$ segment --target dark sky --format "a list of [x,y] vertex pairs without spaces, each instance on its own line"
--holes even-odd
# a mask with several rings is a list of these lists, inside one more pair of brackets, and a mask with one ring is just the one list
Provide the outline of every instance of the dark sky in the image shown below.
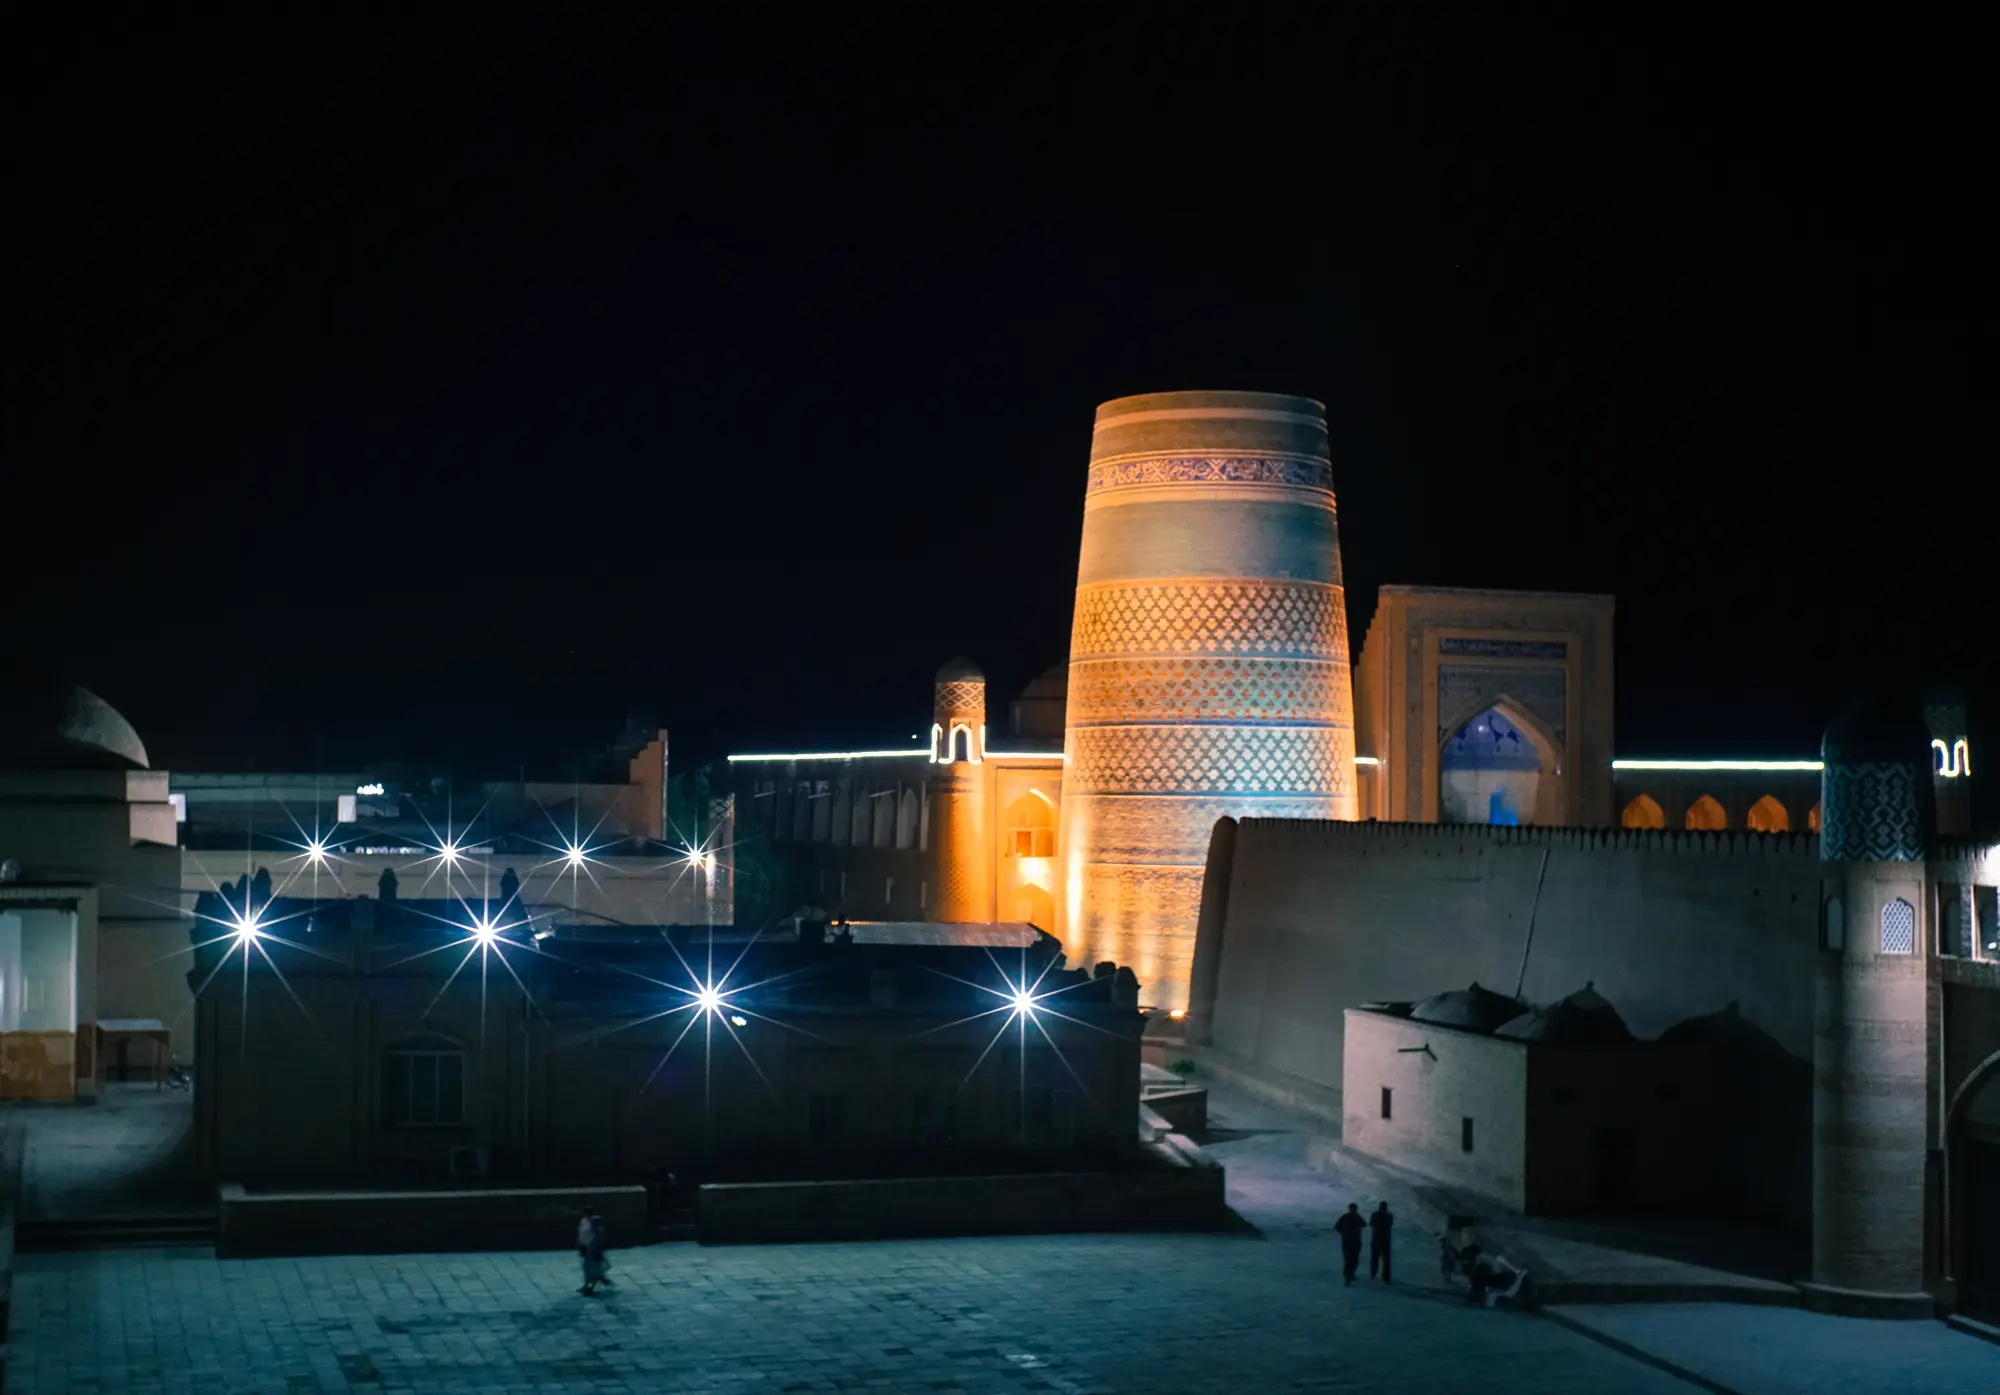
[[921,726],[933,667],[959,650],[986,666],[998,701],[1065,654],[1092,408],[1111,395],[1194,386],[1301,392],[1328,403],[1356,646],[1382,582],[1598,590],[1619,598],[1619,747],[1627,754],[1804,754],[1847,691],[1874,676],[1954,676],[1990,707],[1996,695],[1990,413],[1973,413],[1974,341],[1992,357],[1988,131],[1970,37],[1936,29],[1747,28],[1731,10],[1606,17],[1601,6],[1422,19],[1403,8],[1323,18],[1209,5],[1184,16],[1156,7],[1050,29],[1003,8],[986,27],[855,18],[818,31],[776,9],[738,30],[489,21],[423,32],[334,9],[143,24],[101,7],[9,36],[4,401],[9,662],[83,680],[131,717],[160,764],[184,768],[338,767],[398,756],[493,772],[585,753],[642,709],[673,727],[677,754],[900,740]]

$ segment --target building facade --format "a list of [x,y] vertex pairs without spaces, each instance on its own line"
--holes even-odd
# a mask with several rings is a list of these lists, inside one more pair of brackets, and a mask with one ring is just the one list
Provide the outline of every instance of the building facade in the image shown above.
[[550,1184],[643,1182],[665,1167],[689,1181],[898,1175],[1119,1164],[1137,1149],[1140,1014],[1130,973],[1091,977],[1053,965],[1058,948],[1030,926],[987,927],[960,943],[942,926],[809,927],[783,941],[691,926],[529,930],[516,921],[483,926],[454,901],[259,899],[255,877],[203,898],[197,918],[195,1136],[201,1178],[250,1186],[405,1186],[452,1179]]

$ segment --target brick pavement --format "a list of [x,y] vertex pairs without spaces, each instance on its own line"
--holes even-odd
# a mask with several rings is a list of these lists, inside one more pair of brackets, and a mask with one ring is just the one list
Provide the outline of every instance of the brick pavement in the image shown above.
[[575,1295],[573,1261],[564,1253],[233,1261],[150,1252],[24,1256],[18,1274],[5,1389],[42,1395],[250,1395],[493,1395],[497,1392],[724,1391],[1066,1392],[1361,1390],[1522,1392],[1686,1392],[1686,1385],[1535,1316],[1488,1311],[1412,1287],[1340,1286],[1336,1257],[1324,1243],[1203,1234],[1048,1237],[715,1249],[678,1245],[616,1253],[612,1294],[596,1302]]
[[1746,1307],[1724,1304],[1563,1306],[1554,1312],[1723,1388],[1749,1395],[1897,1395],[1906,1391],[1937,1395],[1989,1395],[2000,1390],[2000,1347],[1928,1321],[1875,1321],[1827,1316],[1799,1310]]

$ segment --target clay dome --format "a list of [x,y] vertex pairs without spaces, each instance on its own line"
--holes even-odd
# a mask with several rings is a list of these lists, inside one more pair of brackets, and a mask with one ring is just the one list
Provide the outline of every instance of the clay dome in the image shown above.
[[1468,989],[1447,991],[1417,1002],[1410,1010],[1412,1020],[1478,1032],[1490,1032],[1522,1014],[1525,1006],[1516,999],[1483,988],[1475,982]]
[[148,768],[150,759],[134,728],[119,712],[87,688],[63,683],[30,683],[9,688],[0,698],[0,765],[29,769],[116,768]]
[[1594,1045],[1630,1042],[1636,1039],[1612,1005],[1588,984],[1585,988],[1543,1009],[1523,1013],[1495,1030],[1496,1037],[1542,1044],[1585,1044]]
[[961,681],[984,681],[984,674],[970,659],[960,655],[949,660],[938,670],[934,681],[938,683]]
[[1067,697],[1068,664],[1064,662],[1051,666],[1027,685],[1021,693],[1022,700],[1050,700]]
[[1915,703],[1877,695],[1849,706],[1827,729],[1822,742],[1822,760],[1831,765],[1909,764],[1929,767],[1931,733]]

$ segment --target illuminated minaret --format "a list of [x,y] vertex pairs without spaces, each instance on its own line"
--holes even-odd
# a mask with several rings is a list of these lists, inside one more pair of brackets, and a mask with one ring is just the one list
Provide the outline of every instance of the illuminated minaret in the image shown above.
[[1112,960],[1137,972],[1145,1004],[1185,1007],[1204,866],[1212,828],[1219,817],[1356,818],[1352,692],[1328,438],[1322,406],[1309,399],[1245,392],[1177,392],[1116,399],[1097,410],[1088,480],[1072,641],[1060,839],[1057,932],[1073,965]]
[[1834,723],[1824,737],[1821,805],[1822,931],[1815,1010],[1813,1156],[1813,1282],[1828,1289],[1905,1295],[1921,1307],[1927,1208],[1927,1150],[1935,1101],[1928,1033],[1930,999],[1936,985],[1925,862],[1930,842],[1932,783],[1927,767],[1929,735],[1914,706],[1879,703],[1859,706]]
[[946,922],[984,922],[992,919],[992,894],[990,882],[990,841],[986,827],[985,678],[978,668],[962,655],[946,664],[936,673],[931,758],[937,766],[930,844],[937,888],[936,919]]
[[1923,714],[1931,735],[1932,773],[1938,832],[1945,837],[1969,837],[1971,830],[1971,756],[1967,734],[1966,698],[1962,691],[1942,685],[1931,688],[1923,698]]

